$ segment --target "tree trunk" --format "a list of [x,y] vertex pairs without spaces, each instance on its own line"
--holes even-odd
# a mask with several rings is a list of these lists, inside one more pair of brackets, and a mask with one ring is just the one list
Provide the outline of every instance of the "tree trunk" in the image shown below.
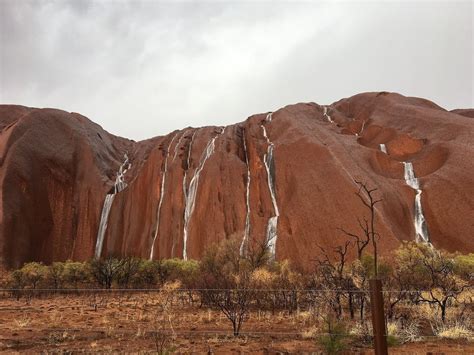
[[350,314],[351,319],[354,319],[354,311],[353,300],[353,296],[352,292],[349,292],[348,298]]
[[441,316],[443,324],[445,322],[446,314],[447,300],[443,300],[441,304],[440,303],[441,311]]
[[363,294],[361,294],[360,307],[360,320],[363,321],[364,319],[364,312],[365,302],[365,298]]

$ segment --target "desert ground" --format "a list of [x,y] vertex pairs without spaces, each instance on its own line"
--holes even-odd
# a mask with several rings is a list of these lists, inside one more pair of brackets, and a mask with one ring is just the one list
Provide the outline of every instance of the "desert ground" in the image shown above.
[[[10,294],[4,293],[0,301],[0,352],[66,353],[75,352],[127,352],[178,353],[253,353],[257,354],[324,353],[316,340],[318,336],[312,325],[314,315],[307,311],[288,312],[254,311],[249,312],[240,336],[233,337],[231,324],[220,311],[201,306],[197,297],[193,304],[187,294],[164,295],[157,292],[73,292],[57,295],[23,296],[18,299]],[[453,341],[426,337],[418,342],[390,347],[390,354],[445,354],[474,353],[474,343],[460,340]],[[372,354],[371,343],[350,345],[345,353]]]

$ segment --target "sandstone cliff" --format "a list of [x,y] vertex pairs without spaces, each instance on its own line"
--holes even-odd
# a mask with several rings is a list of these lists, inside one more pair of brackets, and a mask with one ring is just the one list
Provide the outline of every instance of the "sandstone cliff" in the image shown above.
[[[412,240],[424,234],[436,248],[474,252],[474,129],[473,110],[447,111],[427,100],[383,92],[360,94],[325,107],[311,102],[290,105],[271,113],[253,115],[243,122],[227,127],[186,128],[168,135],[138,142],[114,136],[81,115],[52,109],[38,109],[8,105],[0,106],[0,256],[4,265],[14,268],[29,260],[49,261],[69,259],[84,260],[99,255],[136,255],[146,258],[177,257],[198,258],[208,244],[233,236],[246,240],[271,238],[277,259],[289,258],[302,265],[308,265],[317,253],[317,245],[327,246],[341,243],[345,238],[338,229],[357,230],[357,219],[366,212],[355,194],[357,187],[354,180],[361,180],[378,189],[378,196],[384,200],[377,208],[378,227],[385,251],[396,247],[400,240]],[[97,241],[99,233],[103,239],[99,248]],[[414,176],[407,178],[411,166]]]

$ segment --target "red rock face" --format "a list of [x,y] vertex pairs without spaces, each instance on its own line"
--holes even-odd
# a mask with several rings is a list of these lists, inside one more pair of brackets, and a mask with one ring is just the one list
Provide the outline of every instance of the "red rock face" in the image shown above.
[[[34,109],[18,106],[0,106],[0,202],[0,258],[6,267],[18,267],[24,262],[34,260],[49,262],[68,259],[86,260],[94,256],[101,213],[106,195],[113,192],[117,172],[127,152],[132,165],[125,175],[127,187],[115,195],[107,220],[108,224],[100,254],[117,256],[134,255],[146,258],[182,257],[199,258],[209,244],[231,237],[244,238],[248,216],[248,239],[265,240],[269,218],[277,215],[267,176],[270,170],[275,193],[274,197],[279,212],[275,250],[277,259],[290,259],[302,266],[308,266],[318,253],[318,245],[325,247],[341,244],[346,239],[337,228],[357,231],[357,218],[367,215],[356,194],[356,179],[378,188],[378,196],[384,200],[377,207],[377,227],[382,237],[381,245],[384,251],[391,250],[402,240],[414,240],[416,235],[414,221],[416,191],[406,184],[403,162],[411,162],[421,190],[421,204],[432,244],[437,248],[470,252],[474,251],[474,177],[474,123],[470,109],[449,112],[426,100],[387,93],[366,93],[339,101],[325,108],[313,103],[287,106],[273,113],[271,122],[265,119],[267,114],[253,115],[244,122],[224,128],[218,127],[189,128],[138,143],[111,135],[83,116],[53,109]],[[264,165],[269,143],[273,145],[273,162]],[[387,153],[381,151],[381,144],[385,145]]]

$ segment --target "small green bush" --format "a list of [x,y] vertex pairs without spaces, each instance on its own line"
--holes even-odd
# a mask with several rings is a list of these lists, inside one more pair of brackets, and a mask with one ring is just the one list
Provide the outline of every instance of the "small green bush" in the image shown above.
[[346,327],[344,323],[329,316],[324,320],[325,326],[323,329],[324,334],[317,339],[318,343],[324,350],[326,354],[338,354],[342,352],[347,348],[347,344],[348,336]]
[[390,347],[397,346],[401,344],[397,336],[393,335],[387,335],[387,346]]

